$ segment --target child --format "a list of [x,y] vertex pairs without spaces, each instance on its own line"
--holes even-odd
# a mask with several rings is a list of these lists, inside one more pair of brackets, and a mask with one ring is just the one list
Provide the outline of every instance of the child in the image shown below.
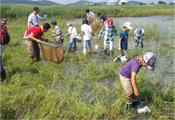
[[[8,43],[4,44],[2,43],[6,42],[3,40],[7,39],[10,40],[10,37],[8,33],[6,25],[7,25],[7,20],[6,19],[2,19],[0,23],[1,33],[5,31],[7,34],[6,35],[8,36],[2,36],[6,38],[3,38],[1,37],[0,52],[0,63],[1,77],[1,81],[4,81],[6,77],[6,73],[4,68],[2,64],[2,56],[6,48],[6,44]],[[1,35],[3,35],[2,33]]]
[[136,39],[135,42],[135,47],[138,47],[138,44],[141,43],[141,48],[143,48],[143,39],[145,38],[141,38],[145,36],[144,30],[141,28],[139,28],[135,30],[134,33],[134,38]]
[[91,33],[94,37],[95,36],[90,25],[88,25],[88,20],[85,18],[84,18],[82,23],[83,25],[81,27],[81,31],[82,31],[79,35],[80,37],[83,33],[83,38],[84,42],[83,45],[83,49],[84,55],[87,55],[87,43],[90,49],[91,54],[93,54],[93,51],[91,43]]
[[87,17],[88,20],[90,24],[95,22],[95,14],[92,12],[88,10],[90,9],[86,9]]
[[52,20],[51,23],[52,27],[56,28],[55,29],[55,31],[54,31],[50,29],[49,30],[53,33],[55,34],[52,34],[52,37],[57,36],[56,41],[57,42],[63,44],[64,39],[61,29],[57,26],[57,22],[54,20]]
[[120,33],[119,46],[118,50],[120,51],[120,55],[116,57],[113,61],[117,61],[120,57],[125,56],[127,61],[130,59],[129,56],[128,52],[127,51],[128,37],[128,32],[130,29],[134,29],[132,28],[132,24],[130,22],[126,22],[125,24],[124,22],[124,28],[122,32]]
[[131,106],[135,107],[137,104],[137,96],[139,96],[139,92],[137,88],[136,81],[136,76],[142,66],[146,67],[148,70],[153,71],[154,71],[154,65],[156,61],[156,55],[155,57],[154,53],[150,52],[146,52],[143,56],[138,56],[131,60],[122,67],[120,71],[120,78],[121,82],[126,94],[125,98],[126,106],[127,104],[127,108],[128,110]]
[[97,21],[97,23],[102,23],[106,24],[107,19],[108,18],[100,13],[98,13],[99,18],[100,16],[100,21]]
[[40,44],[41,40],[48,41],[47,39],[43,38],[42,37],[45,31],[46,33],[50,28],[50,24],[46,23],[45,23],[41,26],[36,26],[28,29],[25,33],[23,37],[24,43],[26,46],[29,53],[29,56],[32,61],[33,64],[34,58],[36,58],[36,61],[40,61],[40,50],[38,44],[39,42]]
[[107,22],[107,24],[105,24],[99,34],[98,39],[98,41],[103,34],[104,34],[104,54],[106,54],[108,47],[109,45],[110,47],[110,55],[112,58],[113,54],[113,44],[114,36],[118,37],[117,36],[117,31],[114,25],[113,24],[113,20],[112,19],[108,19]]
[[77,47],[76,46],[76,36],[78,35],[77,31],[75,27],[73,27],[71,23],[68,23],[67,26],[68,30],[68,34],[65,35],[65,37],[70,35],[69,48],[69,52],[71,52],[72,44],[74,44],[74,50],[75,52]]

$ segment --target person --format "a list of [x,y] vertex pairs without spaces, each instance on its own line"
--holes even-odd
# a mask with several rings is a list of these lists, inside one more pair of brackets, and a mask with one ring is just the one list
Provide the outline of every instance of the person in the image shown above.
[[75,26],[74,28],[71,23],[67,23],[68,32],[69,33],[64,36],[66,37],[70,35],[69,46],[69,54],[71,52],[72,44],[74,44],[74,50],[75,52],[77,47],[76,44],[76,37],[78,34]]
[[134,32],[135,43],[135,47],[138,47],[139,43],[141,44],[141,48],[143,48],[143,40],[145,36],[145,33],[143,29],[141,28],[137,28]]
[[[2,44],[2,39],[4,38],[1,37],[0,51],[0,65],[1,69],[0,67],[1,73],[1,81],[4,81],[6,78],[6,72],[2,64],[2,56],[6,48],[6,44]],[[6,27],[7,23],[7,20],[6,19],[2,19],[0,23],[1,31],[1,33],[5,31],[6,31],[7,35],[6,38],[7,36],[10,41],[10,36],[7,30],[7,25]]]
[[32,61],[33,64],[33,62],[35,57],[36,61],[40,61],[40,50],[38,44],[39,43],[43,40],[43,41],[47,41],[49,40],[42,37],[45,31],[46,32],[50,29],[50,25],[49,23],[45,23],[41,26],[36,26],[28,29],[25,33],[23,37],[24,44],[25,44],[29,53],[29,56]]
[[104,25],[98,36],[98,41],[103,34],[104,34],[104,54],[106,54],[108,47],[109,45],[110,47],[110,55],[112,58],[113,54],[113,45],[114,37],[115,35],[117,39],[117,31],[114,25],[113,24],[113,20],[112,19],[108,19],[107,22],[108,23]]
[[95,14],[88,9],[86,9],[87,17],[87,19],[89,23],[90,24],[95,22]]
[[97,23],[102,23],[106,24],[107,19],[108,18],[100,13],[98,13],[99,18],[100,16],[100,21],[97,21]]
[[57,42],[63,44],[64,40],[64,38],[63,34],[61,30],[58,26],[56,21],[54,20],[52,20],[51,23],[52,27],[56,28],[55,29],[55,31],[54,31],[50,29],[49,30],[53,33],[55,34],[52,34],[52,37],[57,36],[56,41]]
[[128,48],[128,31],[132,29],[133,29],[132,26],[133,25],[129,22],[126,22],[125,21],[123,30],[120,34],[119,42],[119,46],[118,50],[120,51],[120,55],[116,57],[113,61],[117,61],[120,57],[125,56],[126,58],[126,60],[127,62],[130,58],[127,50]]
[[82,22],[83,25],[81,27],[81,33],[79,35],[80,37],[83,33],[83,42],[84,40],[83,45],[83,49],[84,55],[87,55],[87,44],[88,44],[91,54],[93,54],[93,51],[91,43],[91,33],[94,37],[95,36],[90,25],[88,25],[88,21],[85,17]]
[[148,70],[153,71],[154,71],[154,65],[156,61],[156,56],[151,52],[147,52],[143,55],[141,55],[136,57],[132,59],[128,62],[120,69],[120,73],[119,74],[121,82],[126,94],[125,96],[126,108],[129,109],[132,107],[134,107],[138,104],[137,97],[139,96],[139,92],[136,83],[136,75],[137,75],[139,71],[142,66],[146,67]]
[[43,18],[38,15],[39,9],[38,7],[34,7],[33,10],[33,12],[29,15],[28,20],[28,29],[35,26],[39,26],[39,20],[41,20],[42,21],[47,19],[48,18]]

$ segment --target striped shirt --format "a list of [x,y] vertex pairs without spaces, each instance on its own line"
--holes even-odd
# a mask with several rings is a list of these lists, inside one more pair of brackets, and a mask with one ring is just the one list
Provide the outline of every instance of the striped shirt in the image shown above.
[[109,27],[106,23],[100,32],[98,36],[100,37],[104,35],[104,41],[113,41],[114,40],[114,36],[117,36],[117,31],[114,25],[111,27]]

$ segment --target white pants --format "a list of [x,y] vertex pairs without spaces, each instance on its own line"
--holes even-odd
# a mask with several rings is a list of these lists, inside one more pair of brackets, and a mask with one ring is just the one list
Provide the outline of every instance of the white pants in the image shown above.
[[113,49],[113,41],[108,41],[110,42],[104,41],[104,50],[107,50],[109,45],[110,49],[111,52]]

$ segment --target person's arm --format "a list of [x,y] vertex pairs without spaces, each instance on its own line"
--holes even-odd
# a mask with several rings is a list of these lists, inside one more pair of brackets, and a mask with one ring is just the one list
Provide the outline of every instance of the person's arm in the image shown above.
[[104,22],[102,18],[101,21],[97,21],[97,23],[103,23]]
[[64,36],[68,36],[72,34],[73,33],[69,33]]
[[80,36],[86,32],[82,31],[83,32],[79,33],[79,37]]
[[120,37],[119,42],[119,46],[118,50],[121,51],[121,41],[122,39]]
[[29,36],[29,38],[39,43],[40,42],[42,41],[34,37],[33,33],[32,32]]
[[134,34],[134,37],[137,41],[138,39],[138,37],[137,39],[136,34]]
[[96,35],[92,32],[94,31],[89,32],[94,36]]
[[56,36],[61,34],[63,33],[59,32],[56,34],[52,34],[52,36]]
[[135,95],[138,96],[139,96],[139,92],[137,88],[136,81],[136,74],[137,73],[133,72],[131,74],[131,82],[134,92]]
[[56,32],[50,29],[48,30],[55,34]]
[[102,36],[104,31],[104,27],[103,27],[98,36],[98,40],[100,40],[101,36]]
[[28,21],[28,30],[30,27],[30,21]]

